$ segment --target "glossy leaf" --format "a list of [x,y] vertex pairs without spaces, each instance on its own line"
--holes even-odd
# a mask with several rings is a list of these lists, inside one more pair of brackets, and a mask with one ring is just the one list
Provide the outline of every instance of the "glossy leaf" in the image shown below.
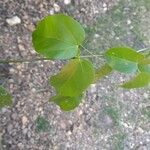
[[143,87],[149,85],[150,81],[150,74],[141,72],[142,73],[140,73],[135,77],[129,81],[125,83],[122,85],[120,85],[124,88],[130,89],[133,88],[138,88]]
[[100,79],[108,74],[112,71],[112,69],[108,64],[104,64],[103,66],[96,70],[95,75],[95,80],[96,82],[99,78]]
[[76,56],[78,52],[78,47],[83,41],[85,37],[85,33],[84,30],[79,23],[72,18],[68,16],[61,14],[54,14],[56,15],[51,15],[46,17],[38,23],[38,24],[35,31],[34,31],[32,35],[32,39],[33,45],[36,51],[42,55],[48,58],[53,59],[68,59]]
[[0,108],[4,107],[5,106],[10,106],[12,104],[12,100],[10,94],[5,90],[7,89],[4,89],[1,85],[0,87]]
[[145,59],[141,61],[140,62],[138,65],[139,70],[142,72],[150,73],[150,59]]
[[107,51],[106,52],[105,54],[107,62],[108,63],[110,67],[120,72],[127,73],[131,73],[136,72],[136,71],[138,68],[137,63],[145,57],[143,55],[138,53],[132,49],[123,47],[118,47],[120,48],[112,48]]
[[49,100],[52,101],[58,105],[63,111],[69,111],[74,109],[80,104],[82,97],[82,96],[71,97],[67,96],[62,96],[58,95],[53,97]]
[[54,86],[58,94],[65,96],[70,96],[72,97],[80,95],[93,81],[94,79],[94,69],[92,64],[88,60],[82,59],[84,60],[78,59],[73,59],[67,64],[66,64],[58,74],[51,77],[50,80],[51,85]]

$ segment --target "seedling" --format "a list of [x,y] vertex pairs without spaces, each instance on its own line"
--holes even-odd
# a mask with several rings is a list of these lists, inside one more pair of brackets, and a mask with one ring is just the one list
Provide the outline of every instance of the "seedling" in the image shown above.
[[[32,35],[32,40],[33,46],[36,52],[43,56],[40,60],[69,60],[65,66],[63,66],[59,73],[50,77],[49,80],[49,84],[55,88],[56,94],[55,96],[50,98],[50,101],[56,103],[62,110],[67,111],[73,110],[75,108],[81,103],[83,92],[93,83],[115,70],[122,73],[128,73],[126,74],[134,73],[136,77],[118,86],[128,89],[135,88],[140,88],[146,86],[150,83],[150,63],[149,54],[145,55],[131,48],[125,47],[114,47],[106,50],[104,54],[100,55],[94,55],[80,56],[80,50],[85,47],[82,44],[85,39],[85,32],[82,26],[75,20],[69,16],[62,14],[56,14],[54,15],[46,16],[38,23]],[[88,59],[90,57],[102,57],[106,59],[106,63],[96,70],[93,65]],[[28,61],[32,61],[34,60],[3,60],[5,61],[0,61],[0,63],[11,63]],[[4,100],[0,96],[0,101]],[[0,94],[2,91],[0,88]],[[35,61],[40,59],[35,59]]]

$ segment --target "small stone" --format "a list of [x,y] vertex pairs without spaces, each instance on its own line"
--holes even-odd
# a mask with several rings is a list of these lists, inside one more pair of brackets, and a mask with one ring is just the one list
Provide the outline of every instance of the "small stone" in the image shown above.
[[30,141],[33,145],[34,143],[34,138],[31,138]]
[[15,71],[15,69],[14,68],[10,68],[9,72],[10,70],[10,73],[14,73]]
[[61,122],[60,125],[62,129],[66,129],[66,125],[65,122]]
[[104,12],[107,11],[108,7],[107,9],[107,4],[105,3],[103,3],[103,8]]
[[91,93],[93,93],[97,91],[97,89],[96,84],[91,84],[91,88],[90,89]]
[[13,113],[11,116],[13,120],[16,120],[17,117],[17,113]]
[[26,125],[26,124],[28,120],[29,119],[25,116],[23,116],[22,119],[22,125]]
[[43,110],[42,106],[41,108],[40,106],[38,109],[39,112],[42,112]]
[[143,94],[143,95],[145,99],[148,99],[149,95],[146,93]]
[[26,129],[25,127],[22,132],[23,132],[24,135],[26,135],[28,131],[27,127]]
[[6,113],[8,109],[6,108],[2,108],[1,111],[2,113]]
[[71,0],[64,0],[64,4],[67,5],[69,5],[71,2]]
[[28,132],[27,135],[29,139],[31,136],[31,132]]
[[105,13],[107,11],[107,7],[105,7],[103,9]]
[[28,26],[27,24],[27,29],[32,32],[34,29],[34,25],[33,24],[29,24]]
[[30,90],[34,93],[37,91],[35,90],[37,89],[33,88]]
[[60,6],[58,4],[54,3],[53,7],[54,7],[55,12],[59,12],[60,10]]
[[138,132],[139,134],[143,134],[144,132],[144,130],[142,128],[138,127]]
[[11,133],[12,129],[13,129],[13,125],[11,124],[9,124],[7,128],[7,132],[10,133]]
[[7,18],[6,21],[10,26],[13,26],[21,23],[21,19],[17,16],[15,16],[11,18]]
[[99,38],[101,36],[99,34],[95,34],[94,36],[95,38]]
[[49,11],[50,15],[53,15],[54,13],[54,9],[52,9]]
[[103,3],[103,6],[104,8],[108,6],[107,5],[106,3]]
[[25,49],[23,45],[22,44],[18,44],[18,47],[20,51],[24,51]]
[[129,18],[127,21],[128,26],[129,25],[131,24],[131,20]]
[[21,143],[19,143],[16,145],[20,148],[18,149],[23,149],[24,147],[25,146]]
[[79,116],[83,114],[83,111],[81,110],[79,110],[78,113]]
[[70,136],[72,133],[70,130],[67,132],[67,136]]

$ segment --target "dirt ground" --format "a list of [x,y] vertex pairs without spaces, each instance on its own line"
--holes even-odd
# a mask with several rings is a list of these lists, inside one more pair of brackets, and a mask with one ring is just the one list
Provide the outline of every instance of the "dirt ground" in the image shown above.
[[[13,96],[13,106],[4,108],[0,110],[0,150],[150,150],[150,87],[146,87],[141,89],[125,90],[116,86],[130,77],[114,72],[97,83],[90,86],[81,105],[76,110],[69,112],[63,112],[54,104],[48,101],[50,97],[55,94],[53,88],[48,85],[48,78],[59,70],[63,63],[60,61],[40,61],[36,62],[5,65],[0,64],[0,84],[3,84]],[[10,59],[35,58],[39,57],[35,52],[32,46],[31,39],[31,35],[37,22],[43,17],[49,14],[60,13],[65,13],[75,18],[84,26],[87,37],[84,45],[93,53],[99,53],[112,46],[125,45],[137,49],[150,48],[150,28],[148,27],[150,23],[150,0],[58,0],[0,0],[0,59]],[[17,24],[11,26],[6,20],[15,16],[19,17],[21,21]],[[99,66],[103,63],[103,59],[92,59],[95,66]],[[83,51],[83,54],[88,53]]]

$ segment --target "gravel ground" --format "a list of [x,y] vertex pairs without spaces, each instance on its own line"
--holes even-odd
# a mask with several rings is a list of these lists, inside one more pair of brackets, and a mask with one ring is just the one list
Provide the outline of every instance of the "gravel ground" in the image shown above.
[[[78,108],[70,112],[63,112],[55,105],[48,102],[49,97],[54,95],[53,88],[48,85],[47,81],[49,77],[58,71],[63,64],[61,61],[41,61],[29,63],[15,64],[4,65],[0,64],[0,73],[2,76],[0,80],[0,84],[3,84],[13,96],[13,106],[8,108],[3,108],[0,112],[0,150],[87,150],[150,150],[150,87],[142,89],[128,91],[117,87],[116,85],[129,78],[121,74],[115,72],[100,81],[96,84],[91,85],[85,94],[83,102]],[[0,4],[0,58],[14,59],[21,58],[32,58],[39,57],[33,50],[31,42],[31,34],[36,23],[45,15],[62,12],[71,15],[84,25],[87,31],[93,31],[88,33],[89,37],[88,48],[93,48],[90,44],[95,46],[101,50],[110,46],[104,40],[102,44],[99,43],[99,36],[106,34],[106,38],[115,40],[116,34],[109,35],[110,32],[102,32],[100,29],[104,23],[101,20],[99,24],[99,18],[108,18],[108,14],[112,14],[112,12],[118,4],[120,0],[66,0],[62,1],[48,0],[2,0]],[[148,17],[150,13],[150,2],[145,0],[137,1],[128,1],[128,10],[135,7],[129,7],[134,5],[141,8],[140,15],[141,30],[144,35],[144,40],[142,40],[142,45],[132,45],[134,43],[134,38],[130,38],[126,43],[130,46],[138,48],[150,47],[150,41],[146,40],[150,37],[150,31],[147,25],[150,21]],[[102,20],[109,23],[108,29],[112,30],[111,20]],[[13,21],[11,23],[13,16],[17,16]],[[98,60],[97,62],[103,62],[102,60]],[[127,23],[131,24],[129,19]],[[111,19],[113,17],[109,15]],[[131,37],[130,33],[128,36]]]

